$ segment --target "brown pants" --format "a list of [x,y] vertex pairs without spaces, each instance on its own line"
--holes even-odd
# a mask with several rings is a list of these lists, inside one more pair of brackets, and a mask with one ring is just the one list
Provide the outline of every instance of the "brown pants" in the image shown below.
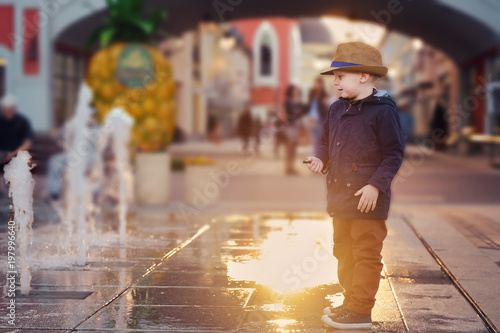
[[385,220],[371,219],[343,219],[333,218],[334,234],[334,247],[333,251],[334,255],[338,260],[338,274],[339,282],[344,290],[344,305],[346,305],[348,310],[363,314],[370,315],[375,302],[375,296],[379,287],[380,277],[383,266],[381,253],[384,240],[387,234],[387,230]]

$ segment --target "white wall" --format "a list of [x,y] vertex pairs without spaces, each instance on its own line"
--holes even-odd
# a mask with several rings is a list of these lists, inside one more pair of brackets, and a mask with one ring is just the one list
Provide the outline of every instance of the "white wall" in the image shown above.
[[289,52],[290,59],[289,63],[290,69],[289,67],[290,82],[296,85],[300,85],[301,81],[300,79],[301,69],[301,61],[302,46],[301,35],[300,30],[298,24],[295,24],[290,31]]
[[55,3],[49,10],[48,8],[44,11],[52,18],[51,29],[51,37],[54,41],[64,29],[81,19],[105,8],[106,6],[105,0],[43,0],[44,2]]
[[19,111],[29,118],[35,131],[48,131],[52,125],[52,102],[50,85],[51,69],[50,63],[51,55],[51,46],[48,26],[50,22],[40,20],[39,45],[39,72],[35,75],[24,75],[23,70],[22,52],[23,48],[23,11],[27,8],[36,8],[38,3],[25,0],[17,1],[1,1],[0,4],[14,4],[14,33],[15,37],[14,52],[10,54],[10,60],[6,66],[7,76],[7,91],[15,95],[19,101],[18,106]]
[[177,125],[188,135],[193,133],[193,98],[192,75],[192,56],[194,39],[193,32],[185,32],[181,38],[182,46],[176,50],[171,59],[175,81],[180,84],[180,88],[177,92]]
[[[15,95],[19,101],[19,110],[29,118],[35,131],[42,132],[47,132],[53,127],[52,81],[53,42],[60,32],[76,21],[104,7],[105,0],[42,0],[38,1],[30,0],[0,0],[0,5],[10,4],[14,6],[14,33],[16,40],[13,52],[0,45],[0,57],[7,59],[6,74],[6,91]],[[24,75],[23,70],[22,54],[23,12],[24,8],[38,8],[40,12],[39,24],[40,28],[39,37],[39,73],[35,75]]]
[[[30,0],[0,0],[0,5],[10,4],[14,6],[14,33],[17,39],[13,53],[0,45],[0,57],[5,58],[7,62],[6,70],[7,74],[6,91],[15,95],[19,101],[19,110],[29,118],[35,131],[42,132],[47,132],[53,127],[52,81],[53,44],[58,35],[67,27],[85,16],[90,15],[95,11],[104,8],[105,0],[42,0],[38,1]],[[23,70],[22,54],[23,12],[24,8],[38,8],[40,12],[39,24],[40,28],[39,37],[39,73],[35,75],[24,75]]]

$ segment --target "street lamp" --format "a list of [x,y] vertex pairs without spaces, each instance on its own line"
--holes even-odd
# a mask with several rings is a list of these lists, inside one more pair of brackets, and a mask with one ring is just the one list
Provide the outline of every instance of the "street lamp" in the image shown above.
[[399,71],[395,68],[394,67],[390,67],[388,70],[388,74],[387,76],[391,78],[395,78],[398,74]]
[[232,31],[227,31],[227,33],[226,31],[221,39],[220,38],[219,44],[220,48],[225,51],[231,50],[235,45],[236,44],[236,40],[231,32]]
[[412,40],[412,47],[414,50],[418,51],[423,48],[423,43],[421,39],[417,38],[416,38]]

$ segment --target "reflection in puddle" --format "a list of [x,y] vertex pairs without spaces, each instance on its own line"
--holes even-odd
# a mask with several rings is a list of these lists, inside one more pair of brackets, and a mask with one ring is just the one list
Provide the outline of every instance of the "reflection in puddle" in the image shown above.
[[[275,291],[284,292],[291,292],[306,288],[332,283],[336,278],[336,263],[332,253],[332,238],[333,234],[331,220],[327,218],[309,218],[301,217],[296,219],[279,218],[255,219],[253,228],[254,238],[259,251],[257,256],[251,258],[240,256],[233,257],[227,262],[228,276],[235,280],[243,280],[252,281],[270,288]],[[264,238],[258,238],[260,228],[267,228]]]
[[276,320],[270,320],[269,322],[277,325],[278,327],[282,328],[295,323],[298,321],[291,319],[278,319]]

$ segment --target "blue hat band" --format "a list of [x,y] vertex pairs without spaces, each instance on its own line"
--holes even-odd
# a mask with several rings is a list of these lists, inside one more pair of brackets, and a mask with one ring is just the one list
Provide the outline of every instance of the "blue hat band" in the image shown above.
[[339,61],[333,61],[330,67],[340,67],[357,66],[364,66],[361,64],[354,63]]

